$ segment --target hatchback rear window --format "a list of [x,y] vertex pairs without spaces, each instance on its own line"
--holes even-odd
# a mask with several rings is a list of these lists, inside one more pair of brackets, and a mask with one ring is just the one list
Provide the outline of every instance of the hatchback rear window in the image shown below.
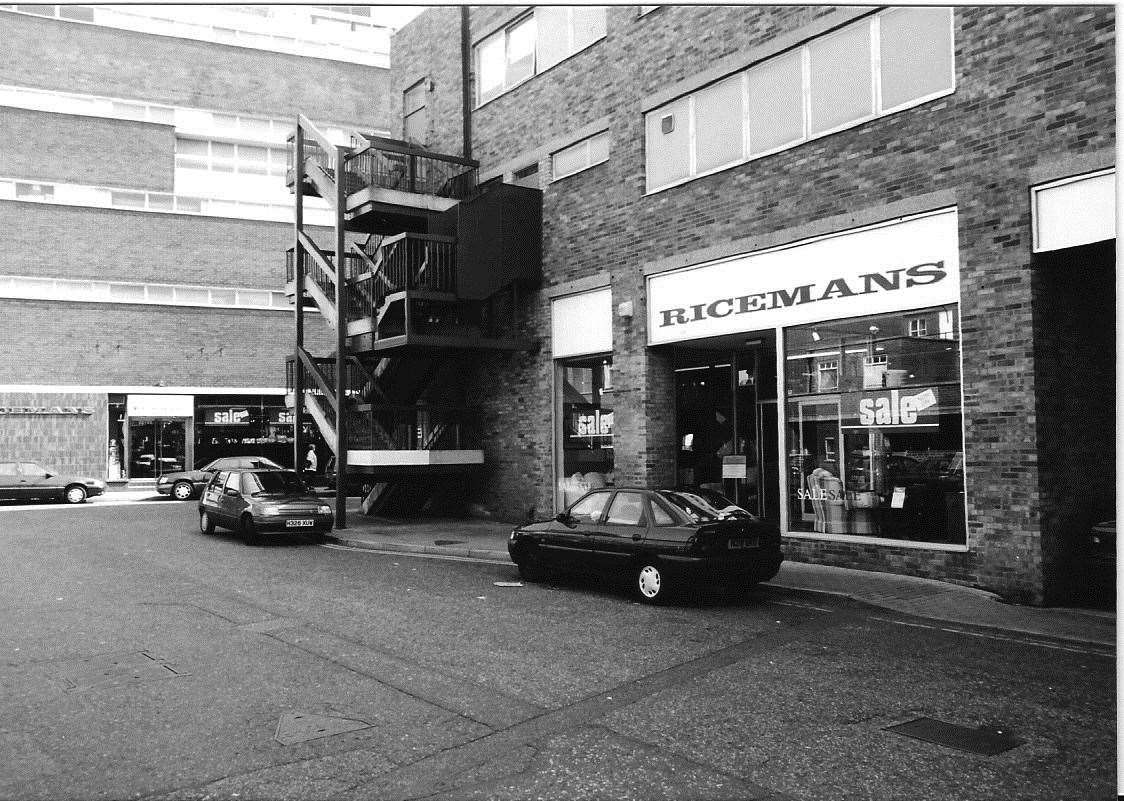
[[665,491],[660,493],[661,497],[683,512],[694,522],[709,522],[723,519],[727,517],[700,496],[690,493]]
[[307,488],[302,480],[294,474],[285,472],[264,472],[260,473],[244,473],[244,490],[253,496],[262,493],[297,493],[306,492]]

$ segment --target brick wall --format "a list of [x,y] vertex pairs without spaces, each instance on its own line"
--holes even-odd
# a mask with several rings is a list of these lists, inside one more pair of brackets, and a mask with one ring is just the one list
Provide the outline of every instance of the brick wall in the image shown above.
[[[0,319],[4,320],[5,347],[0,350],[0,385],[44,385],[153,386],[162,381],[167,386],[284,387],[286,357],[292,353],[295,340],[293,314],[282,312],[110,304],[8,300],[0,299]],[[306,346],[313,354],[326,354],[334,350],[334,334],[318,314],[306,318]]]
[[107,464],[108,410],[106,394],[0,392],[0,406],[59,407],[88,407],[94,409],[91,415],[0,415],[0,459],[11,460],[27,459],[63,473],[96,478],[104,478]]
[[[0,252],[6,254],[0,273],[40,276],[281,289],[285,282],[285,251],[293,246],[292,224],[201,216],[127,211],[0,200],[0,213],[7,224],[0,228]],[[312,236],[323,244],[329,241],[328,229],[311,228]]]
[[[621,480],[664,483],[674,462],[673,383],[667,357],[645,349],[643,267],[660,259],[854,213],[877,217],[878,208],[938,191],[955,198],[960,220],[965,444],[970,549],[966,554],[790,539],[790,557],[939,577],[993,589],[1019,601],[1043,598],[1042,495],[1040,489],[1030,259],[1029,173],[1041,158],[1114,149],[1114,10],[1109,7],[958,7],[954,10],[956,81],[955,94],[645,197],[642,101],[648,94],[710,69],[717,61],[786,35],[799,42],[799,29],[835,11],[829,7],[664,7],[640,18],[630,7],[610,7],[607,38],[473,112],[473,153],[485,171],[607,115],[611,140],[610,162],[544,187],[544,289],[600,270],[612,273],[613,301],[635,300],[633,319],[614,318],[616,455]],[[549,486],[535,485],[551,452],[549,403],[526,399],[550,389],[549,303],[537,294],[525,300],[525,325],[543,343],[541,354],[511,372],[513,392],[481,392],[502,442],[482,494],[507,514],[551,496]],[[447,53],[458,48],[459,26],[430,26],[430,10],[395,38],[395,60],[421,72],[428,53],[440,53],[440,75],[451,72]],[[490,7],[471,11],[474,42],[516,10]],[[459,82],[438,82],[433,107],[458,108]],[[455,143],[460,118],[433,125],[437,148]]]
[[57,182],[142,188],[148,190],[173,191],[174,130],[172,126],[8,108],[0,116],[0,176]]
[[[393,119],[388,127],[393,137],[402,137],[402,92],[424,78],[431,80],[432,88],[426,94],[428,130],[425,143],[429,149],[442,153],[458,155],[463,154],[463,140],[461,88],[460,31],[461,10],[457,7],[438,7],[427,10],[392,39],[391,78],[388,99]],[[449,39],[453,46],[431,49],[427,43]]]
[[389,105],[388,69],[330,60],[303,57],[252,49],[0,12],[0,72],[5,83],[57,90],[194,107],[294,118],[299,111],[310,118],[352,123],[373,128],[385,128],[400,112],[400,106]]

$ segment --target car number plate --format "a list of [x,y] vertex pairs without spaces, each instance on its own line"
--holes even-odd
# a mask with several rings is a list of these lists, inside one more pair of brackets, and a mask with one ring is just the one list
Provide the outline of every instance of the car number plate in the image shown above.
[[316,521],[309,519],[301,519],[299,520],[286,520],[286,527],[313,527]]
[[728,541],[728,546],[730,550],[743,549],[751,549],[759,547],[759,538],[755,537],[751,537],[747,538],[733,538]]

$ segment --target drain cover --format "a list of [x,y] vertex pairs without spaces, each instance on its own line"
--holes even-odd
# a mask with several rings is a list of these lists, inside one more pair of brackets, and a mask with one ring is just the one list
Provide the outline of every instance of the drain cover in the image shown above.
[[102,654],[56,663],[53,667],[53,674],[64,684],[67,691],[83,691],[92,689],[130,685],[142,682],[176,677],[182,674],[162,659],[146,651]]
[[442,546],[464,544],[466,541],[454,540],[434,540],[435,545]]
[[360,720],[306,713],[287,713],[279,719],[275,739],[283,745],[288,745],[372,727],[368,723]]
[[884,730],[920,740],[982,755],[993,756],[1023,744],[1027,741],[1007,735],[1001,730],[984,726],[974,729],[944,722],[930,718],[923,717],[909,722],[888,727]]

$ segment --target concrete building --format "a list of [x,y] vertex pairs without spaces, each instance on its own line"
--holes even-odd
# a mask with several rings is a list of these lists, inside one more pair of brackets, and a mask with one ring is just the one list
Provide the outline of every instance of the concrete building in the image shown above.
[[[0,311],[5,345],[0,350],[0,441],[5,460],[27,459],[56,469],[118,480],[144,480],[221,455],[258,452],[292,464],[293,416],[284,404],[284,369],[294,314],[283,290],[283,252],[292,244],[292,198],[285,186],[287,143],[299,110],[322,124],[335,141],[349,142],[352,131],[388,131],[399,115],[389,99],[389,30],[375,23],[368,8],[336,7],[16,6],[0,6],[0,228]],[[325,324],[310,320],[310,336],[331,340]],[[331,223],[326,208],[309,210],[309,222]]]
[[[379,281],[380,237],[406,232],[458,242],[455,270],[478,270],[482,256],[448,226],[457,207],[462,221],[497,186],[541,192],[541,275],[502,265],[511,294],[510,325],[530,346],[486,349],[458,343],[457,399],[478,414],[480,460],[465,480],[471,500],[506,518],[551,514],[599,483],[711,486],[781,525],[789,558],[939,578],[990,589],[1018,601],[1063,599],[1085,580],[1075,566],[1090,523],[1114,515],[1115,10],[1108,6],[958,7],[432,7],[393,37],[390,93],[402,99],[403,118],[394,133],[413,145],[373,139],[351,152],[301,151],[299,181],[312,195],[339,192],[337,242],[375,236],[364,281]],[[385,294],[360,301],[341,340],[366,377],[337,384],[334,410],[366,417],[367,442],[341,439],[355,470],[380,464],[370,391],[351,402],[412,334],[379,330],[392,305]],[[422,187],[392,197],[377,160],[438,158],[462,157],[481,191],[457,196]],[[339,190],[334,164],[356,182]],[[442,297],[455,306],[458,291],[450,281]],[[356,278],[337,298],[359,297]]]

